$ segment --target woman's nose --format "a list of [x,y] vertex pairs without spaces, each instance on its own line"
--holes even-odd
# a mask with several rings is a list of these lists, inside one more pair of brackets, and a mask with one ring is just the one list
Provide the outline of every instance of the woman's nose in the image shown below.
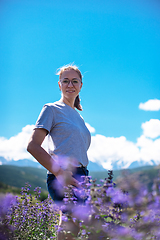
[[73,85],[72,81],[69,81],[68,87],[72,87]]

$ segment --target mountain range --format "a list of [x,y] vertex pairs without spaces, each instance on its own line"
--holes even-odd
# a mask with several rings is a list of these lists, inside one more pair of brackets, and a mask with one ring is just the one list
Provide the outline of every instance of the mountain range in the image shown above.
[[[32,192],[38,185],[39,188],[40,186],[42,191],[47,193],[46,176],[47,178],[47,170],[43,168],[28,167],[26,166],[23,167],[10,165],[1,165],[0,168],[0,193],[7,192],[12,192],[17,193],[16,192],[20,193],[20,189],[25,186],[26,182],[27,183],[32,186],[31,187]],[[139,173],[140,174],[135,177],[139,176],[139,181],[143,181],[151,186],[155,180],[159,175],[160,170],[160,166],[152,167],[154,166],[144,166],[146,167],[134,168],[126,171],[129,175],[137,173]],[[90,172],[89,174],[93,180],[97,183],[101,184],[101,180],[108,178],[108,174],[109,172],[105,170],[105,171]],[[113,173],[113,181],[117,183],[117,179],[123,177],[125,171],[121,170],[114,170]]]
[[[22,167],[31,167],[40,168],[40,169],[44,168],[40,163],[36,161],[37,162],[27,159],[23,159],[15,161],[16,160],[11,160],[9,161],[3,157],[0,157],[0,165],[10,165]],[[105,171],[105,169],[100,165],[96,163],[94,163],[90,161],[88,167],[89,171]]]
[[[113,161],[112,166],[112,170],[118,170],[126,168],[129,169],[141,167],[148,166],[155,166],[159,164],[153,160],[149,161],[150,162],[139,161],[135,161],[131,162],[129,166],[127,166],[125,165],[127,164],[120,160],[116,160],[118,161]],[[0,157],[0,165],[12,165],[22,167],[31,167],[40,168],[44,168],[44,167],[40,165],[37,161],[33,161],[28,159],[22,159],[15,161],[16,160],[11,160],[9,161],[3,157]],[[106,171],[106,169],[104,169],[102,165],[98,164],[99,163],[89,161],[89,163],[88,167],[89,171],[93,172],[102,171]]]

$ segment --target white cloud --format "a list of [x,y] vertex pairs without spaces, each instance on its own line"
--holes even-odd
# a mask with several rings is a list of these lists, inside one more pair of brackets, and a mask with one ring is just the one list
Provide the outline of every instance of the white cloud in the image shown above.
[[160,164],[160,138],[156,139],[157,140],[153,140],[143,135],[141,136],[137,139],[137,147],[139,147],[140,158],[145,162],[149,162],[153,160],[156,164]]
[[[32,159],[33,161],[33,157],[27,152],[26,148],[30,137],[33,130],[34,125],[28,125],[24,127],[21,132],[14,136],[8,139],[4,138],[5,137],[0,137],[0,155],[8,160],[14,159],[12,160],[27,159]],[[43,145],[46,147],[46,143],[45,141]]]
[[160,136],[160,120],[156,119],[150,119],[150,120],[145,122],[144,124],[143,122],[141,126],[143,130],[143,135],[145,136],[153,139],[156,138]]
[[118,164],[120,168],[122,165],[126,168],[134,161],[139,159],[139,150],[137,146],[133,142],[127,141],[127,139],[123,136],[122,136],[118,138],[110,137],[106,137],[102,135],[98,135],[93,136],[90,148],[88,152],[89,159],[94,162],[98,162],[101,163],[104,168],[109,169],[113,168],[114,164]]
[[159,111],[160,109],[160,100],[156,99],[152,99],[148,100],[148,101],[144,103],[140,103],[139,105],[139,109],[141,109],[147,111]]
[[136,143],[131,142],[127,140],[124,136],[117,138],[112,137],[112,138],[101,135],[97,135],[93,136],[90,148],[88,152],[89,159],[93,162],[101,163],[103,167],[107,169],[111,169],[115,167],[115,166],[121,168],[123,165],[123,168],[128,168],[132,162],[137,161],[140,163],[152,164],[153,160],[156,164],[160,164],[160,137],[160,124],[160,120],[156,119],[151,119],[141,125],[143,131],[142,135],[138,138]]
[[86,126],[90,132],[91,133],[95,133],[95,128],[93,128],[90,124],[86,123],[85,122]]
[[129,141],[123,136],[122,136],[118,138],[114,138],[106,137],[102,135],[96,135],[92,137],[92,142],[90,148],[88,152],[89,159],[93,162],[96,162],[103,165],[102,166],[106,169],[121,168],[128,168],[132,163],[136,161],[140,163],[147,164],[145,165],[153,164],[152,160],[153,162],[154,160],[155,164],[160,164],[160,138],[154,140],[143,135],[138,138],[136,143]]
[[[152,164],[152,159],[156,164],[160,164],[160,120],[156,119],[152,119],[142,124],[143,131],[142,135],[138,138],[136,143],[129,141],[123,135],[117,138],[111,137],[107,137],[103,135],[97,134],[92,137],[91,145],[88,152],[89,160],[101,164],[104,168],[109,169],[113,169],[115,166],[119,168],[127,168],[135,161],[142,162],[148,164]],[[5,137],[0,137],[0,156],[2,156],[9,160],[12,159],[16,160],[25,158],[33,160],[33,157],[28,153],[26,149],[28,141],[31,135],[34,125],[28,125],[23,128],[21,132],[14,136],[9,139],[3,138]],[[43,146],[47,151],[47,139],[44,140]],[[95,129],[88,125],[92,129],[89,131],[95,132]]]

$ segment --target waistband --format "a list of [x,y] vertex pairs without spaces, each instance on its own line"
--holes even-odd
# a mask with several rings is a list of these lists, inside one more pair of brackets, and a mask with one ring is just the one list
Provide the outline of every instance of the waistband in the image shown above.
[[[76,170],[81,169],[84,170],[82,171],[87,170],[87,166],[80,165],[82,166],[78,167],[75,167],[75,169],[78,169]],[[51,175],[49,174],[54,175],[52,173],[48,171],[47,174],[47,175]]]

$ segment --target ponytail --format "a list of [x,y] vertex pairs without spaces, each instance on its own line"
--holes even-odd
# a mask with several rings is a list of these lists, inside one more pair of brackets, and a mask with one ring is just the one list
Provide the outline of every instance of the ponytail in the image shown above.
[[75,107],[80,111],[82,111],[83,110],[81,104],[80,103],[80,99],[78,94],[76,98],[75,97],[74,107]]

